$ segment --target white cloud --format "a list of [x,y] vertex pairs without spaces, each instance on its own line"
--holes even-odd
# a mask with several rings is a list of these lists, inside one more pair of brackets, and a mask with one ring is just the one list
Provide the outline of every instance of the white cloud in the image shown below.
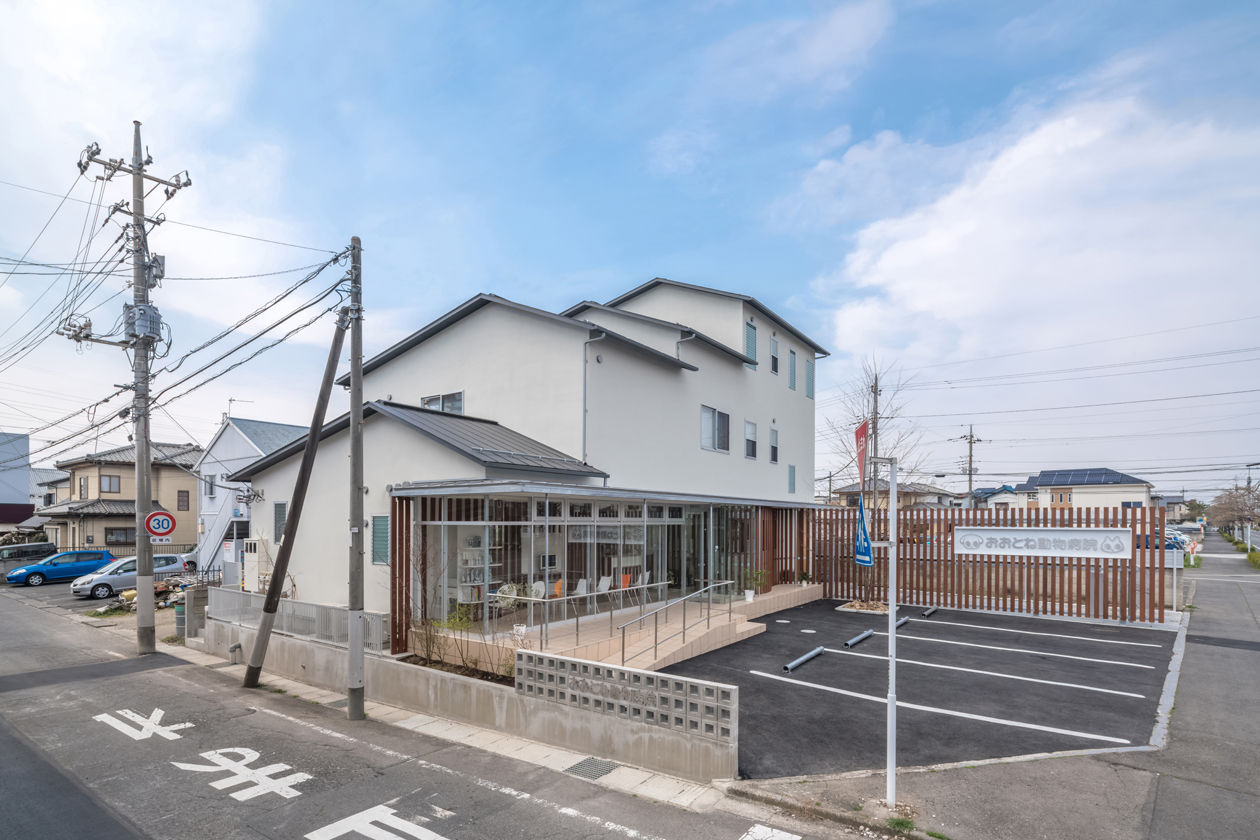
[[714,94],[737,101],[765,102],[781,94],[804,91],[812,98],[822,100],[849,86],[864,63],[872,47],[881,40],[891,24],[893,16],[890,4],[884,0],[865,0],[837,6],[827,14],[813,19],[772,20],[752,25],[732,34],[710,48],[706,60],[705,87]]
[[[931,199],[860,228],[843,263],[816,283],[819,295],[837,304],[828,377],[841,382],[872,355],[921,381],[1122,362],[1254,346],[1254,322],[1171,332],[1188,324],[1223,322],[1260,312],[1260,285],[1254,282],[1260,251],[1260,121],[1178,117],[1140,98],[1097,96],[1018,116],[995,132],[967,141],[964,172]],[[911,416],[953,411],[959,416],[919,419],[931,438],[956,437],[958,425],[974,420],[989,444],[980,449],[988,470],[1073,466],[1152,464],[1160,454],[1239,454],[1255,446],[1248,434],[1196,436],[1184,419],[1213,412],[1212,401],[1141,404],[1095,418],[1091,412],[991,415],[992,410],[1092,403],[1233,390],[1254,366],[1227,364],[1146,375],[1124,368],[1105,371],[1125,375],[1027,386],[909,392]],[[942,150],[889,141],[910,179],[934,168]],[[937,445],[934,463],[951,470],[957,445]],[[1114,435],[1098,442],[1043,440],[1093,434]],[[1185,438],[1145,437],[1182,430]],[[1211,429],[1250,425],[1234,419]],[[835,411],[823,396],[820,411]]]
[[654,173],[668,175],[686,174],[694,171],[714,145],[716,138],[712,132],[701,128],[676,128],[665,132],[651,141],[649,148],[649,167]]

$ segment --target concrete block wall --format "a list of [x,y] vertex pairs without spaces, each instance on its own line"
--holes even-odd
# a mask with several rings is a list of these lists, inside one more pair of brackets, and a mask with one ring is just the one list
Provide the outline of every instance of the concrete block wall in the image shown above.
[[[485,728],[699,782],[736,777],[738,770],[738,742],[721,743],[645,724],[568,707],[519,695],[513,688],[434,669],[402,663],[388,657],[371,655],[365,657],[365,690],[367,699]],[[347,681],[347,655],[344,647],[273,633],[264,663],[263,681],[272,673],[332,691],[344,692]],[[255,629],[208,618],[203,634],[205,651],[230,660],[229,648],[238,642],[243,648],[235,654],[235,661],[244,662],[257,634]]]

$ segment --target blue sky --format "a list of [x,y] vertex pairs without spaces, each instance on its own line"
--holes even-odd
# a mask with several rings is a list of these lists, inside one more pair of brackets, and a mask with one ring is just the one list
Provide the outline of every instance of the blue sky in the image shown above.
[[[143,6],[140,32],[116,31],[126,11],[94,3],[69,12],[16,2],[0,9],[0,67],[16,131],[0,143],[0,179],[62,194],[76,153],[92,138],[115,156],[129,147],[131,119],[141,119],[159,171],[189,168],[195,184],[166,208],[172,219],[335,250],[356,233],[364,239],[370,350],[383,347],[480,290],[556,311],[584,298],[605,300],[656,275],[755,295],[834,352],[819,368],[819,472],[842,464],[849,395],[864,360],[874,357],[893,382],[903,380],[907,434],[918,437],[922,476],[957,485],[958,435],[969,418],[983,427],[982,484],[1043,468],[1086,466],[1163,470],[1151,480],[1220,487],[1234,472],[1174,472],[1179,465],[1260,460],[1246,417],[1260,400],[1246,394],[1102,410],[1012,414],[993,412],[1223,392],[1256,378],[1256,353],[1206,356],[1190,373],[1174,369],[1190,362],[1136,362],[1248,348],[1260,315],[1255,234],[1260,217],[1259,13],[1248,3],[858,3],[295,3]],[[173,408],[167,436],[208,438],[229,396],[256,399],[239,413],[304,422],[328,329],[303,336]],[[76,393],[94,395],[122,376],[123,361],[100,347],[81,357],[60,338],[12,371],[17,408],[0,405],[0,428],[10,430],[74,404],[48,382],[49,363],[66,365]],[[175,276],[221,276],[279,270],[315,261],[316,253],[165,226],[155,237]],[[184,350],[284,285],[274,280],[167,283],[158,298]],[[5,187],[0,256],[19,257],[57,199]],[[72,252],[83,209],[61,215],[31,257],[64,262]],[[39,292],[38,278],[14,277],[0,292],[0,311],[20,313]],[[1125,364],[1041,381],[1035,391],[1015,383],[1023,373]],[[1171,437],[1189,405],[1204,419],[1201,436]],[[122,56],[140,55],[140,86],[128,81]],[[987,386],[953,387],[945,378],[999,377]]]

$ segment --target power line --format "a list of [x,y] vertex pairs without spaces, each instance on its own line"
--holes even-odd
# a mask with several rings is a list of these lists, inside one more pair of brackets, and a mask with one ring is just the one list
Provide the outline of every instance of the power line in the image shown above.
[[[271,244],[323,253],[335,253],[331,249],[319,248],[256,236],[179,221],[167,218],[166,223],[203,230],[209,232]],[[11,187],[36,193],[56,197],[55,193],[5,180],[0,179],[0,184]],[[77,199],[68,199],[75,202]]]
[[[38,233],[35,238],[26,249],[21,258],[24,260],[39,241],[61,209],[69,198],[70,194],[82,178],[82,172],[72,180],[64,195],[62,195],[57,205]],[[7,283],[11,275],[11,272],[0,281],[0,288],[3,288]],[[48,193],[50,196],[55,194]]]
[[1002,414],[1015,414],[1065,410],[1158,402],[1253,393],[1259,393],[1260,389],[1244,389],[1242,390],[1189,395],[1149,398],[1134,400],[1033,408],[958,412],[915,415],[901,415],[906,419],[915,419],[939,417],[947,417]]

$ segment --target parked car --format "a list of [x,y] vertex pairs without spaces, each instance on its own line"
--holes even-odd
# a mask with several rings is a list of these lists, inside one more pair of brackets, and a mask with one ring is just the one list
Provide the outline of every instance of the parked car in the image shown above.
[[16,561],[20,563],[35,563],[57,553],[57,548],[55,544],[50,542],[37,542],[16,545],[0,548],[0,562],[7,561]]
[[[71,593],[81,597],[102,598],[109,597],[117,592],[132,588],[136,586],[137,559],[134,555],[116,560],[90,574],[84,575],[74,580],[71,585]],[[161,578],[186,571],[185,557],[181,555],[154,555],[153,560],[155,577]]]
[[115,559],[108,550],[83,550],[56,553],[37,563],[24,565],[9,572],[5,579],[11,584],[23,584],[31,586],[39,586],[47,581],[73,579],[95,571]]

